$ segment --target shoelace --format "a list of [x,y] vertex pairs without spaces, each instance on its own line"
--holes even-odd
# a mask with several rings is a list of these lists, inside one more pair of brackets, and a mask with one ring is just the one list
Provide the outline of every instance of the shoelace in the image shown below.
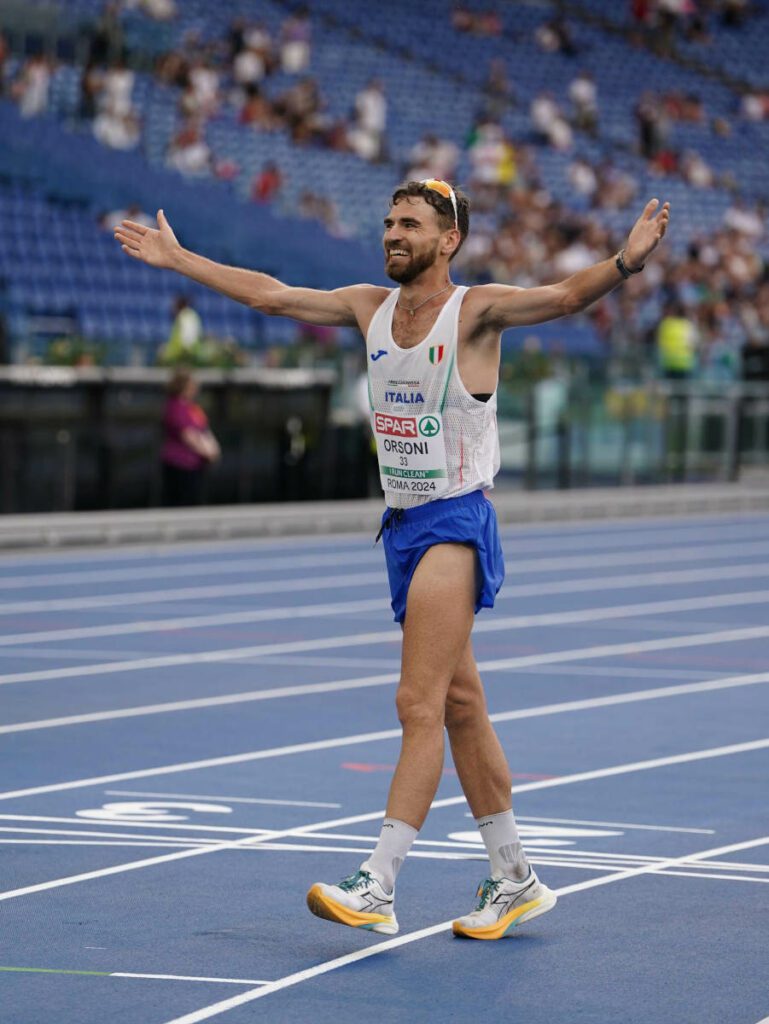
[[368,872],[359,870],[354,874],[345,879],[339,883],[339,888],[345,891],[352,891],[370,884],[372,881],[372,876]]
[[479,884],[478,890],[476,894],[479,899],[479,903],[475,910],[483,910],[501,884],[500,880],[496,880],[489,878]]

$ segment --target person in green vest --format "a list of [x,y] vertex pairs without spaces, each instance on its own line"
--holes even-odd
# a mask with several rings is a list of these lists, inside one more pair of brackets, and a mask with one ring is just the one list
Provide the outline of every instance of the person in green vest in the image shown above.
[[202,318],[192,306],[190,300],[184,295],[178,295],[174,301],[173,313],[174,317],[172,328],[168,341],[161,350],[159,360],[163,365],[172,366],[183,364],[195,364],[199,355],[203,332]]
[[696,367],[696,332],[695,325],[686,315],[683,306],[679,303],[669,303],[665,308],[664,314],[657,331],[657,348],[658,364],[664,377],[670,380],[691,378]]

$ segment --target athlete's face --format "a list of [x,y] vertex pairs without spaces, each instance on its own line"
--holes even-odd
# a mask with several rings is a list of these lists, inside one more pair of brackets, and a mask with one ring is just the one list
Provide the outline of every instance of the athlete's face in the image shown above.
[[418,196],[404,198],[392,207],[384,222],[383,244],[385,252],[385,271],[390,278],[400,284],[409,284],[436,262],[441,248],[442,236],[435,209]]

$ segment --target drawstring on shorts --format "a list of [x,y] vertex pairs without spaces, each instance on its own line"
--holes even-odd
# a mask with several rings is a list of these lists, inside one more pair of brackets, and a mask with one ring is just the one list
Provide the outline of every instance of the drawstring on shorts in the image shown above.
[[394,521],[397,530],[403,518],[404,510],[401,508],[389,508],[382,521],[382,523],[375,539],[375,545],[378,543],[385,529],[391,527]]

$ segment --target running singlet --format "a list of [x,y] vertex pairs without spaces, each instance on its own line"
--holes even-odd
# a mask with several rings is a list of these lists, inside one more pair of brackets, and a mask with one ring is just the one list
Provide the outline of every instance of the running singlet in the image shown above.
[[366,337],[369,392],[372,426],[376,440],[381,482],[388,507],[408,508],[440,498],[454,497],[480,489],[490,489],[499,466],[499,447],[496,418],[496,391],[487,402],[478,401],[468,393],[459,375],[457,364],[458,321],[461,304],[467,288],[459,286],[442,308],[429,334],[416,346],[407,350],[396,345],[392,335],[392,320],[400,289],[393,290],[375,313]]

